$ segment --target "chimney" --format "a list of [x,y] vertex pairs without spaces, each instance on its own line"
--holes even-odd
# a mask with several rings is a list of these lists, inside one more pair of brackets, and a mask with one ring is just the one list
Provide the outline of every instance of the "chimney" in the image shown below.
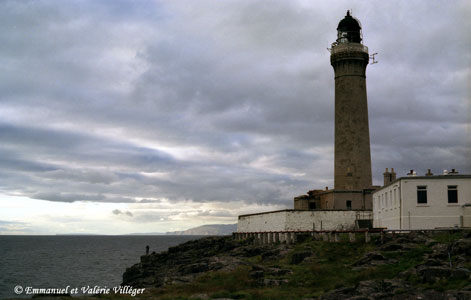
[[453,169],[447,173],[449,174],[447,175],[454,175],[459,174],[457,173],[459,172],[454,169]]
[[328,186],[326,186],[325,190],[328,191]]
[[396,174],[393,167],[392,169],[391,167],[391,182],[396,180]]
[[433,172],[432,174],[431,169],[428,169],[427,174],[426,172],[425,176],[433,176]]
[[416,172],[414,170],[410,170],[409,174],[408,172],[407,175],[408,176],[416,176]]
[[384,173],[383,172],[384,182],[384,186],[388,185],[391,181],[391,174],[388,169],[387,167]]

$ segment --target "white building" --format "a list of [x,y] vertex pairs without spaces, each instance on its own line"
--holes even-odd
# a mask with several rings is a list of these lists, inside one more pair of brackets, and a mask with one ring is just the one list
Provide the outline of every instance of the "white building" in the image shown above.
[[352,230],[356,229],[360,226],[359,221],[369,220],[371,225],[371,211],[363,210],[288,210],[284,210],[244,215],[239,216],[238,221],[237,232],[271,232],[294,231],[306,231],[315,230],[319,231],[326,230],[330,231],[335,230]]
[[377,228],[398,229],[406,230],[411,229],[428,229],[458,227],[471,227],[471,175],[459,175],[453,171],[446,175],[433,176],[430,171],[424,176],[415,176],[415,172],[411,172],[410,176],[396,179],[388,183],[385,182],[385,186],[373,192],[373,226]]

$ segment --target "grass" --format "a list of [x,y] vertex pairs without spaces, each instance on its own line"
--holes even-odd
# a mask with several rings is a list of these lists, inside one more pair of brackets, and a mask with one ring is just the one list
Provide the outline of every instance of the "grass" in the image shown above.
[[[356,242],[351,243],[347,241],[343,236],[340,243],[332,243],[308,239],[302,243],[294,245],[290,253],[281,259],[273,261],[263,261],[260,255],[245,259],[250,264],[256,264],[268,268],[273,267],[292,270],[292,274],[281,276],[265,276],[265,278],[280,279],[289,279],[288,283],[278,286],[261,287],[257,284],[257,280],[250,277],[251,267],[245,266],[231,272],[211,272],[200,277],[192,283],[172,285],[153,290],[151,295],[147,294],[142,298],[149,299],[161,299],[165,300],[176,299],[183,300],[199,294],[204,294],[212,298],[225,298],[255,300],[280,299],[288,299],[292,300],[310,297],[315,297],[341,287],[355,287],[360,282],[366,280],[383,280],[397,277],[402,272],[424,262],[424,255],[433,251],[430,246],[420,245],[408,251],[378,251],[378,242],[374,236],[371,243],[364,243],[361,238]],[[404,279],[417,288],[432,289],[440,291],[461,288],[470,284],[467,280],[452,278],[431,284],[423,284],[417,276],[411,275]],[[371,251],[377,251],[395,263],[381,265],[365,268],[352,268],[352,264]],[[290,265],[292,254],[306,251],[308,249],[315,254],[308,260],[296,265]],[[445,234],[435,234],[432,238],[442,243],[449,243],[462,237],[462,233]],[[407,292],[398,289],[396,295]]]
[[449,244],[450,243],[455,240],[459,239],[463,237],[463,232],[457,231],[458,232],[447,233],[443,233],[437,234],[432,236],[432,238],[441,243]]

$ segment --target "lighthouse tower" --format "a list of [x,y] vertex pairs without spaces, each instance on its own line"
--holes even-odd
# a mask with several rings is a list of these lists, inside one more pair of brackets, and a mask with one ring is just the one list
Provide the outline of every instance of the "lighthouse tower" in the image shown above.
[[368,48],[362,44],[362,30],[360,22],[347,11],[346,15],[339,23],[337,29],[337,40],[332,44],[330,60],[335,76],[335,142],[334,175],[334,188],[319,189],[311,190],[305,195],[294,197],[294,209],[299,210],[314,210],[318,209],[339,210],[369,210],[372,206],[372,194],[378,187],[372,185],[369,127],[365,71],[369,61]]
[[340,21],[337,28],[337,40],[332,44],[330,60],[335,73],[335,152],[334,175],[334,189],[338,191],[343,190],[347,191],[369,189],[372,185],[370,145],[365,71],[369,61],[368,48],[362,44],[362,35],[360,22],[347,11],[345,18]]

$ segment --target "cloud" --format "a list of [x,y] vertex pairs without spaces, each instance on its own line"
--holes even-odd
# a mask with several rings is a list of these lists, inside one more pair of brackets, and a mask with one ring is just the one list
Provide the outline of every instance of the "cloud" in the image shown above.
[[217,217],[228,218],[226,217],[233,218],[237,216],[232,212],[225,210],[204,210],[202,211],[198,211],[196,215],[196,216],[201,217]]
[[133,214],[129,211],[122,211],[118,209],[116,209],[111,212],[115,215],[127,215],[125,216],[133,217]]
[[[142,2],[122,1],[22,2],[0,2],[0,58],[4,72],[0,74],[1,99],[0,104],[0,193],[10,197],[19,196],[64,203],[80,202],[121,203],[137,207],[155,203],[168,205],[165,211],[141,210],[142,215],[132,214],[136,222],[173,221],[179,215],[190,219],[185,203],[209,204],[219,206],[201,209],[199,217],[229,217],[251,205],[260,209],[292,208],[292,198],[314,188],[333,185],[334,101],[334,80],[327,47],[335,40],[337,23],[349,8],[362,21],[364,42],[380,62],[367,67],[367,78],[373,174],[376,183],[381,183],[384,167],[395,167],[401,177],[411,168],[421,173],[430,168],[436,173],[453,168],[465,173],[471,172],[469,156],[469,96],[467,92],[471,57],[468,21],[471,11],[466,1],[428,3],[424,2],[370,3],[359,2],[243,1],[156,1]],[[233,213],[223,206],[231,203],[242,203]]]
[[8,221],[0,220],[0,233],[5,235],[12,234],[28,234],[35,233],[35,231],[31,228],[31,224],[27,223],[28,222],[14,221]]
[[32,195],[31,198],[43,200],[62,202],[88,201],[100,201],[105,199],[105,196],[101,195],[82,194],[62,193],[39,193]]

